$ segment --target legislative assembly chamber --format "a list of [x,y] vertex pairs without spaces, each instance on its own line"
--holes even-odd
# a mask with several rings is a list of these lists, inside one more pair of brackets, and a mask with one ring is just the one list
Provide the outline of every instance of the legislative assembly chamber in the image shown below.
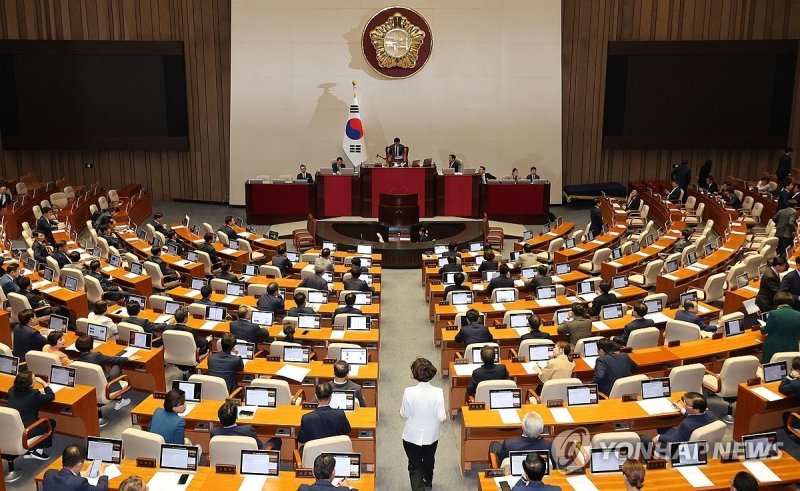
[[0,0],[0,491],[360,490],[467,491],[800,490],[800,165],[795,167],[793,145],[800,145],[800,0],[538,0],[522,1],[424,0],[396,6],[375,1],[175,0]]

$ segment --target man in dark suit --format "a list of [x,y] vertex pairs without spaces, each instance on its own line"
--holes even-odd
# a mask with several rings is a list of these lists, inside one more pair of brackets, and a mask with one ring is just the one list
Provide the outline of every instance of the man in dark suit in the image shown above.
[[155,263],[159,268],[163,276],[163,282],[167,283],[181,280],[180,274],[169,269],[168,264],[161,256],[162,251],[161,247],[153,246],[150,250],[150,256],[147,261]]
[[361,274],[365,274],[369,273],[369,268],[365,266],[362,266],[362,262],[360,257],[353,257],[351,260],[351,266],[354,267],[359,267],[361,270]]
[[25,356],[28,351],[41,351],[42,347],[47,343],[47,339],[36,329],[38,326],[38,320],[32,309],[26,309],[21,311],[18,315],[19,324],[14,329],[13,355],[17,357],[21,360],[25,360]]
[[733,189],[727,188],[722,191],[722,196],[724,201],[731,207],[737,210],[742,209],[742,203],[738,196],[734,193]]
[[439,274],[442,275],[448,272],[462,272],[462,265],[458,264],[455,256],[447,256],[447,263],[439,268]]
[[[124,322],[139,326],[147,333],[153,334],[153,337],[160,337],[166,327],[166,325],[162,323],[153,323],[144,318],[139,318],[138,316],[141,311],[141,307],[140,304],[134,301],[129,301],[126,306],[126,311],[129,316],[121,320]],[[154,346],[160,346],[162,342],[153,342]]]
[[346,478],[341,480],[336,487],[332,482],[334,478],[334,472],[336,465],[336,460],[332,454],[322,453],[316,457],[313,470],[316,481],[312,484],[301,484],[296,491],[357,491],[356,489],[350,488]]
[[488,250],[483,253],[483,261],[478,268],[478,272],[481,273],[484,271],[496,271],[499,269],[499,265],[495,255],[493,251]]
[[549,333],[540,331],[541,324],[541,320],[538,315],[534,313],[528,316],[529,332],[521,336],[520,338],[523,342],[525,340],[538,339],[552,339]]
[[313,411],[302,416],[300,427],[297,439],[298,443],[303,444],[309,441],[334,436],[350,434],[351,426],[343,410],[339,409],[334,409],[329,406],[333,390],[332,385],[328,382],[323,382],[316,386],[315,391],[318,407]]
[[199,350],[201,355],[207,353],[209,350],[209,343],[207,339],[199,335],[192,329],[188,327],[185,323],[188,318],[188,309],[181,306],[173,315],[176,324],[169,325],[166,330],[172,330],[176,331],[187,332],[193,335],[196,345]]
[[[120,366],[139,359],[139,355],[134,355],[130,357],[109,356],[99,352],[93,351],[93,339],[89,336],[85,334],[79,337],[74,344],[79,353],[75,360],[100,366],[104,373],[107,381],[113,380],[122,374]],[[115,410],[118,410],[130,404],[130,399],[125,398],[119,400],[115,405]],[[117,391],[122,388],[118,381],[111,385],[111,391]],[[106,365],[112,367],[106,372]]]
[[796,229],[797,213],[795,208],[798,203],[793,199],[787,200],[787,206],[777,211],[773,218],[775,226],[775,235],[778,239],[777,251],[777,255],[786,257],[787,254],[786,249],[793,244],[793,240],[796,234]]
[[481,382],[491,380],[507,380],[510,374],[504,364],[499,363],[495,363],[494,359],[495,355],[495,347],[486,345],[481,348],[480,354],[483,365],[474,370],[466,391],[468,395],[475,396],[477,386]]
[[692,300],[686,300],[683,305],[683,310],[676,311],[675,320],[683,321],[697,325],[702,331],[715,333],[718,329],[718,326],[706,324],[698,314],[699,310],[696,302]]
[[220,268],[220,262],[218,258],[217,253],[214,247],[213,243],[215,239],[215,234],[209,232],[209,233],[204,234],[204,243],[200,245],[196,250],[207,254],[212,265],[212,270],[215,271]]
[[590,210],[590,225],[589,230],[596,236],[601,234],[604,223],[602,213],[600,207],[601,200],[598,198],[596,198],[593,206]]
[[183,257],[187,251],[186,247],[178,241],[177,231],[170,229],[165,237],[167,240],[164,247],[172,246],[175,250],[175,255]]
[[305,165],[301,164],[299,169],[300,171],[296,176],[296,180],[304,180],[309,184],[313,184],[314,180],[312,174],[308,173]]
[[350,272],[350,278],[344,280],[344,286],[345,290],[350,290],[357,291],[374,293],[374,288],[367,284],[365,280],[360,279],[361,272],[360,268],[356,267],[351,267]]
[[[93,226],[96,230],[100,230],[104,227],[115,223],[113,219],[113,214],[119,212],[119,207],[117,206],[106,208],[95,217],[93,215]],[[155,229],[158,231],[160,230],[157,228]]]
[[235,230],[232,227],[235,222],[234,217],[229,215],[224,218],[224,225],[218,230],[225,234],[231,242],[236,241],[239,237]]
[[5,186],[0,186],[0,209],[3,209],[13,203],[13,199],[10,193],[8,193],[8,188]]
[[544,428],[544,423],[541,415],[534,411],[530,411],[522,418],[522,436],[518,438],[505,439],[502,443],[496,441],[491,443],[489,448],[489,452],[495,454],[498,466],[509,456],[509,452],[514,451],[545,450],[550,450],[551,462],[555,462],[555,454],[552,448],[552,442],[546,439],[539,438]]
[[69,445],[64,450],[62,454],[62,467],[60,470],[50,469],[45,472],[42,486],[44,491],[104,491],[108,489],[108,478],[104,473],[107,464],[103,463],[100,464],[99,477],[96,485],[90,484],[86,476],[88,476],[88,470],[82,471],[86,458],[84,448],[78,445]]
[[789,266],[785,257],[781,256],[777,256],[771,260],[769,266],[761,270],[760,284],[756,299],[756,303],[761,312],[766,312],[774,309],[775,307],[773,300],[776,293],[779,291],[781,283],[780,275],[787,270]]
[[570,343],[574,346],[581,339],[592,336],[591,329],[592,325],[590,319],[586,318],[586,311],[584,305],[580,303],[573,303],[571,307],[571,311],[567,319],[558,327],[557,331],[559,335],[568,335]]
[[456,335],[454,340],[457,342],[463,342],[465,346],[475,343],[493,342],[493,337],[487,326],[479,323],[480,315],[476,309],[469,309],[465,314],[468,324],[462,327]]
[[54,245],[54,251],[52,256],[57,262],[60,268],[64,268],[66,265],[71,264],[71,261],[67,255],[66,246],[66,241],[57,241]]
[[292,271],[292,262],[288,259],[287,254],[286,248],[283,244],[277,247],[276,254],[272,258],[272,265],[278,267],[281,271],[282,276],[288,276]]
[[221,341],[221,351],[215,352],[210,355],[208,361],[208,375],[219,377],[225,380],[229,393],[233,391],[237,385],[237,374],[243,370],[244,366],[242,359],[239,355],[232,352],[236,345],[236,338],[231,332],[223,334]]
[[271,339],[267,330],[254,323],[250,320],[252,316],[252,311],[249,306],[243,305],[238,308],[238,318],[230,322],[230,331],[237,339],[253,343],[270,343]]
[[671,184],[672,187],[667,196],[667,199],[672,202],[676,202],[680,201],[681,197],[681,192],[682,190],[676,181],[673,180]]
[[706,177],[705,187],[709,193],[716,194],[719,190],[718,186],[714,180],[713,176],[708,175],[710,176]]
[[216,278],[223,279],[230,282],[239,282],[239,277],[232,273],[230,273],[230,264],[223,261],[220,265],[219,271],[213,276]]
[[498,179],[492,174],[487,172],[485,166],[480,166],[477,172],[480,177],[482,185],[483,184],[487,184],[489,180],[494,180]]
[[[717,416],[712,412],[707,410],[707,402],[705,398],[702,394],[695,392],[686,392],[677,405],[684,414],[684,419],[676,428],[662,429],[658,430],[659,434],[652,439],[653,444],[666,447],[670,443],[689,441],[691,434],[697,429],[718,420]],[[652,451],[652,447],[648,444],[652,441],[648,436],[640,435],[642,440],[645,444],[644,451],[648,453]]]
[[633,320],[625,326],[622,336],[616,336],[611,338],[616,342],[622,346],[626,346],[631,333],[635,330],[650,327],[657,327],[654,321],[650,319],[646,319],[645,316],[649,310],[643,301],[637,301],[633,306]]
[[339,174],[342,168],[346,167],[345,166],[344,162],[342,157],[338,157],[333,161],[331,163],[331,167],[334,173],[335,174]]
[[37,229],[43,232],[49,244],[54,244],[55,242],[52,231],[57,230],[58,224],[54,213],[50,207],[44,206],[46,207],[41,208],[41,215],[36,224]]
[[34,241],[31,247],[36,262],[42,264],[46,264],[46,258],[50,255],[50,251],[47,244],[46,239],[44,232],[38,230],[34,232]]
[[[113,247],[117,249],[117,250],[121,250],[123,246],[119,239],[112,233],[111,227],[107,225],[98,231],[99,236],[105,240],[109,247]],[[174,235],[177,234],[173,231],[169,231]]]
[[796,262],[797,269],[791,271],[784,275],[780,284],[779,291],[786,291],[792,294],[794,301],[792,307],[796,310],[800,310],[800,261]]
[[617,345],[609,339],[603,338],[598,341],[598,350],[600,355],[596,361],[592,383],[597,384],[599,392],[609,395],[614,384],[618,379],[629,376],[638,368],[636,363],[631,360],[627,353],[619,353]]
[[549,272],[549,266],[544,264],[539,264],[536,268],[537,274],[530,279],[524,286],[524,290],[525,289],[535,292],[539,287],[552,285],[552,278]]
[[353,293],[347,293],[345,296],[345,305],[334,310],[333,318],[340,314],[354,314],[361,315],[362,311],[354,306],[356,299],[356,295]]
[[591,302],[589,309],[589,314],[592,316],[598,316],[604,306],[616,303],[619,303],[617,297],[611,291],[611,284],[605,281],[601,281],[598,286],[600,294]]
[[125,295],[122,288],[112,283],[100,272],[101,262],[95,259],[90,262],[88,276],[94,278],[98,281],[103,292],[103,299],[109,300],[115,302],[121,300]]
[[295,307],[290,308],[288,312],[287,311],[287,316],[291,317],[295,317],[299,314],[316,314],[313,308],[306,306],[306,295],[301,291],[297,291],[293,294],[293,298],[295,303]]
[[688,160],[682,160],[680,164],[674,166],[671,175],[671,180],[675,181],[680,188],[684,191],[684,197],[686,197],[686,192],[689,184],[691,180],[691,170],[689,166]]
[[0,279],[0,286],[5,294],[12,293],[19,293],[20,289],[15,280],[20,276],[19,264],[13,263],[6,266],[6,273]]
[[195,302],[202,305],[216,306],[216,302],[210,299],[213,293],[213,290],[210,285],[206,284],[199,289],[201,298]]
[[[789,374],[781,380],[778,389],[781,394],[794,398],[796,400],[800,401],[800,357],[794,357],[789,364]],[[783,413],[784,426],[785,428],[790,412]],[[796,423],[794,427],[799,429]]]
[[314,274],[304,277],[298,285],[298,288],[309,288],[322,291],[329,291],[328,282],[322,276],[326,269],[320,264],[314,264]]
[[231,400],[226,400],[220,407],[218,411],[218,418],[221,426],[212,426],[210,430],[210,435],[212,438],[216,436],[232,436],[249,437],[255,440],[258,449],[261,450],[265,447],[262,442],[258,437],[252,425],[241,425],[237,424],[238,412],[238,404]]
[[487,295],[491,295],[494,290],[498,288],[515,288],[514,280],[510,278],[510,270],[507,264],[503,263],[498,268],[499,275],[491,280],[488,284],[486,290]]
[[468,286],[462,285],[466,277],[462,272],[458,272],[453,275],[454,284],[448,286],[444,289],[444,293],[445,299],[450,291],[472,291]]
[[455,154],[450,154],[449,157],[449,168],[454,170],[454,172],[459,173],[461,172],[462,167],[462,163],[456,158]]
[[284,298],[279,295],[279,285],[275,282],[271,282],[267,287],[267,291],[258,298],[257,305],[257,309],[263,311],[281,313],[284,311]]
[[163,213],[159,212],[155,212],[153,216],[154,223],[154,227],[155,231],[161,233],[166,237],[171,229],[168,224],[164,223],[164,217]]
[[784,153],[780,156],[776,170],[776,176],[779,182],[782,180],[787,178],[791,173],[791,156],[793,149],[787,146]]
[[535,180],[537,180],[541,179],[539,175],[538,174],[537,169],[535,166],[530,168],[530,172],[526,177],[526,179],[532,182]]
[[778,200],[777,208],[780,210],[788,206],[788,202],[792,197],[794,193],[795,184],[789,179],[783,182],[783,188],[779,191],[777,196]]
[[400,143],[400,138],[395,137],[392,145],[390,145],[385,148],[386,154],[386,162],[394,167],[404,167],[408,165],[408,155],[409,151],[408,148]]
[[624,208],[628,211],[636,211],[640,210],[641,206],[641,199],[636,189],[630,192],[630,196]]

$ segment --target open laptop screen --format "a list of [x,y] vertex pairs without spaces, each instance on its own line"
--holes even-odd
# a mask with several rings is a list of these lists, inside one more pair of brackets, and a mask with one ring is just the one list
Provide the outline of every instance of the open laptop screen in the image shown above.
[[0,355],[0,373],[16,376],[18,372],[19,360],[17,357],[6,355]]
[[274,408],[276,407],[276,395],[277,389],[269,387],[247,386],[245,389],[245,406],[252,406]]
[[346,326],[347,330],[369,330],[371,327],[371,319],[369,316],[357,315],[351,315],[346,317]]
[[773,382],[781,380],[787,376],[787,361],[779,361],[781,362],[768,363],[763,365],[763,370],[764,382],[767,383]]
[[367,365],[368,361],[368,357],[367,348],[340,348],[340,359],[345,361],[351,365]]
[[776,432],[767,432],[769,433],[752,434],[743,436],[742,441],[744,448],[745,460],[758,459],[764,459],[777,456],[778,452],[778,441]]
[[350,480],[360,479],[361,471],[361,453],[332,453],[336,463],[334,474],[336,478],[346,478]]
[[669,378],[656,378],[658,379],[643,380],[641,384],[642,399],[651,399],[656,398],[669,397],[671,393]]
[[251,322],[258,325],[263,325],[272,326],[274,317],[274,312],[254,311],[253,310],[252,315]]
[[608,449],[600,448],[593,448],[591,452],[591,472],[594,474],[612,472],[619,472],[621,465],[628,459],[628,447],[623,445],[617,448]]
[[351,411],[355,409],[355,390],[334,390],[332,394],[329,406],[335,409],[340,409],[348,411]]
[[184,392],[185,398],[187,402],[192,402],[197,403],[201,401],[202,394],[202,384],[197,382],[192,382],[177,380],[173,380],[172,385],[172,389],[180,390]]
[[518,388],[513,388],[509,389],[489,389],[489,405],[490,409],[517,409],[521,407],[521,390]]

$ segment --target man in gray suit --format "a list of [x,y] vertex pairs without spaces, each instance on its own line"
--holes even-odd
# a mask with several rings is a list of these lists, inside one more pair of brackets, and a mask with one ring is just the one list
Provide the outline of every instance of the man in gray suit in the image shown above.
[[237,374],[242,371],[244,367],[242,359],[239,355],[232,352],[236,345],[236,339],[234,335],[229,332],[222,335],[221,343],[221,351],[213,353],[208,360],[208,375],[219,377],[225,380],[229,393],[233,391],[237,385]]
[[314,264],[314,275],[308,276],[299,283],[298,288],[309,288],[324,291],[328,291],[328,282],[321,276],[325,271],[324,265],[319,264]]
[[569,335],[569,341],[574,347],[580,339],[592,336],[591,329],[592,325],[590,319],[586,317],[586,313],[585,306],[580,303],[573,303],[571,309],[568,319],[559,326],[557,331],[559,335]]
[[775,223],[775,234],[778,239],[777,254],[786,258],[786,248],[792,245],[793,238],[795,234],[797,214],[795,208],[797,204],[796,200],[791,199],[787,201],[787,207],[780,210],[775,214],[773,219]]

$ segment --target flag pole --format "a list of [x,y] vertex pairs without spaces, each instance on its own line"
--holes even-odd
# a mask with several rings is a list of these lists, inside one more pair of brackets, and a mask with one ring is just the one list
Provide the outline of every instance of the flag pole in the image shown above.
[[356,88],[357,82],[356,80],[352,80],[353,97],[355,98],[356,96]]

